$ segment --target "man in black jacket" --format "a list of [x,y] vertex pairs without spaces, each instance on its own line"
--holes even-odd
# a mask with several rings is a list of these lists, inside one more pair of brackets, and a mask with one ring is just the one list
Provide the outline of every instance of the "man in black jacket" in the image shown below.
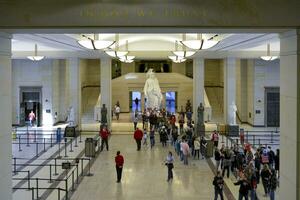
[[225,199],[223,197],[223,193],[224,181],[220,171],[217,171],[217,175],[214,178],[213,183],[215,191],[215,195],[214,200],[217,200],[218,199],[218,195],[220,195],[221,200]]
[[248,192],[250,188],[250,185],[245,176],[246,175],[242,175],[241,179],[237,182],[233,184],[236,185],[240,185],[239,192],[239,198],[237,199],[242,200],[244,198],[246,199],[244,200],[248,200]]

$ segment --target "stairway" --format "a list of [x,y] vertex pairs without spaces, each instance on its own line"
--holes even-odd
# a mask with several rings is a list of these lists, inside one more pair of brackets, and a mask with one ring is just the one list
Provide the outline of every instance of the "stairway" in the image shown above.
[[98,87],[86,87],[82,89],[82,112],[81,123],[84,124],[94,123],[94,108],[97,102],[99,96],[100,90],[100,88]]
[[205,87],[206,92],[211,106],[212,108],[212,117],[211,121],[217,123],[224,123],[223,116],[223,88],[217,87]]

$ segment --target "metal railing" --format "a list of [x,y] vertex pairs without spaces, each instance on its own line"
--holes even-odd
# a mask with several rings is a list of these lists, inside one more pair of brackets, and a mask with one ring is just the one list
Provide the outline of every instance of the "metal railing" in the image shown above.
[[[27,173],[27,176],[23,178],[14,178],[11,180],[22,181],[27,182],[27,187],[13,187],[13,190],[31,190],[31,196],[32,200],[40,198],[40,190],[57,190],[58,200],[62,199],[61,198],[61,191],[65,191],[65,199],[69,199],[69,193],[75,190],[79,183],[79,178],[83,176],[91,176],[91,158],[73,158],[63,159],[59,158],[49,159],[39,159],[44,161],[47,160],[51,161],[54,160],[54,164],[18,164],[17,161],[18,159],[21,160],[22,158],[13,158],[14,171],[12,172],[16,174],[22,172]],[[28,166],[45,167],[49,166],[49,178],[37,178],[31,177],[30,171],[20,171],[14,170],[19,166],[24,166]],[[72,160],[71,167],[71,169],[62,171],[65,175],[65,178],[53,178],[53,175],[55,176],[59,175],[57,172],[57,167],[63,167],[63,164],[57,164],[57,160],[61,160],[68,161]],[[57,187],[40,187],[41,181],[47,181],[48,183],[59,182],[64,182],[65,188]],[[84,165],[83,163],[85,160],[88,161],[87,168],[88,166],[88,172],[84,175]],[[81,173],[79,173],[79,163],[81,163]],[[32,186],[32,182],[34,182],[36,186]],[[52,173],[54,167],[54,174]]]

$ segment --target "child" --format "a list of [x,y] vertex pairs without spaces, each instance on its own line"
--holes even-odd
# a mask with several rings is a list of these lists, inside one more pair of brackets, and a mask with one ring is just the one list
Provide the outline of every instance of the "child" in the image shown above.
[[147,136],[148,138],[147,134],[147,130],[145,129],[144,129],[143,138],[143,145],[146,145],[147,147]]

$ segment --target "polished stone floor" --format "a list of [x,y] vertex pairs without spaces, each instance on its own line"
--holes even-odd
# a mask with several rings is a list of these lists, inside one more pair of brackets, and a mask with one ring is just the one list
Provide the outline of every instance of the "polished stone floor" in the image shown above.
[[[191,160],[188,166],[183,165],[177,156],[175,156],[174,181],[167,183],[167,169],[164,164],[165,158],[169,150],[174,152],[172,147],[163,148],[160,143],[156,143],[156,145],[153,149],[143,146],[141,151],[136,151],[136,145],[132,135],[113,135],[109,141],[110,147],[109,151],[103,150],[92,167],[92,172],[94,176],[85,178],[71,199],[76,200],[88,199],[91,200],[97,199],[114,200],[162,200],[166,199],[179,200],[197,200],[195,199],[208,200],[213,199],[213,188],[212,184],[213,174],[205,160]],[[116,183],[116,174],[115,170],[114,157],[117,150],[121,151],[125,158],[125,164],[123,172],[122,183]]]

